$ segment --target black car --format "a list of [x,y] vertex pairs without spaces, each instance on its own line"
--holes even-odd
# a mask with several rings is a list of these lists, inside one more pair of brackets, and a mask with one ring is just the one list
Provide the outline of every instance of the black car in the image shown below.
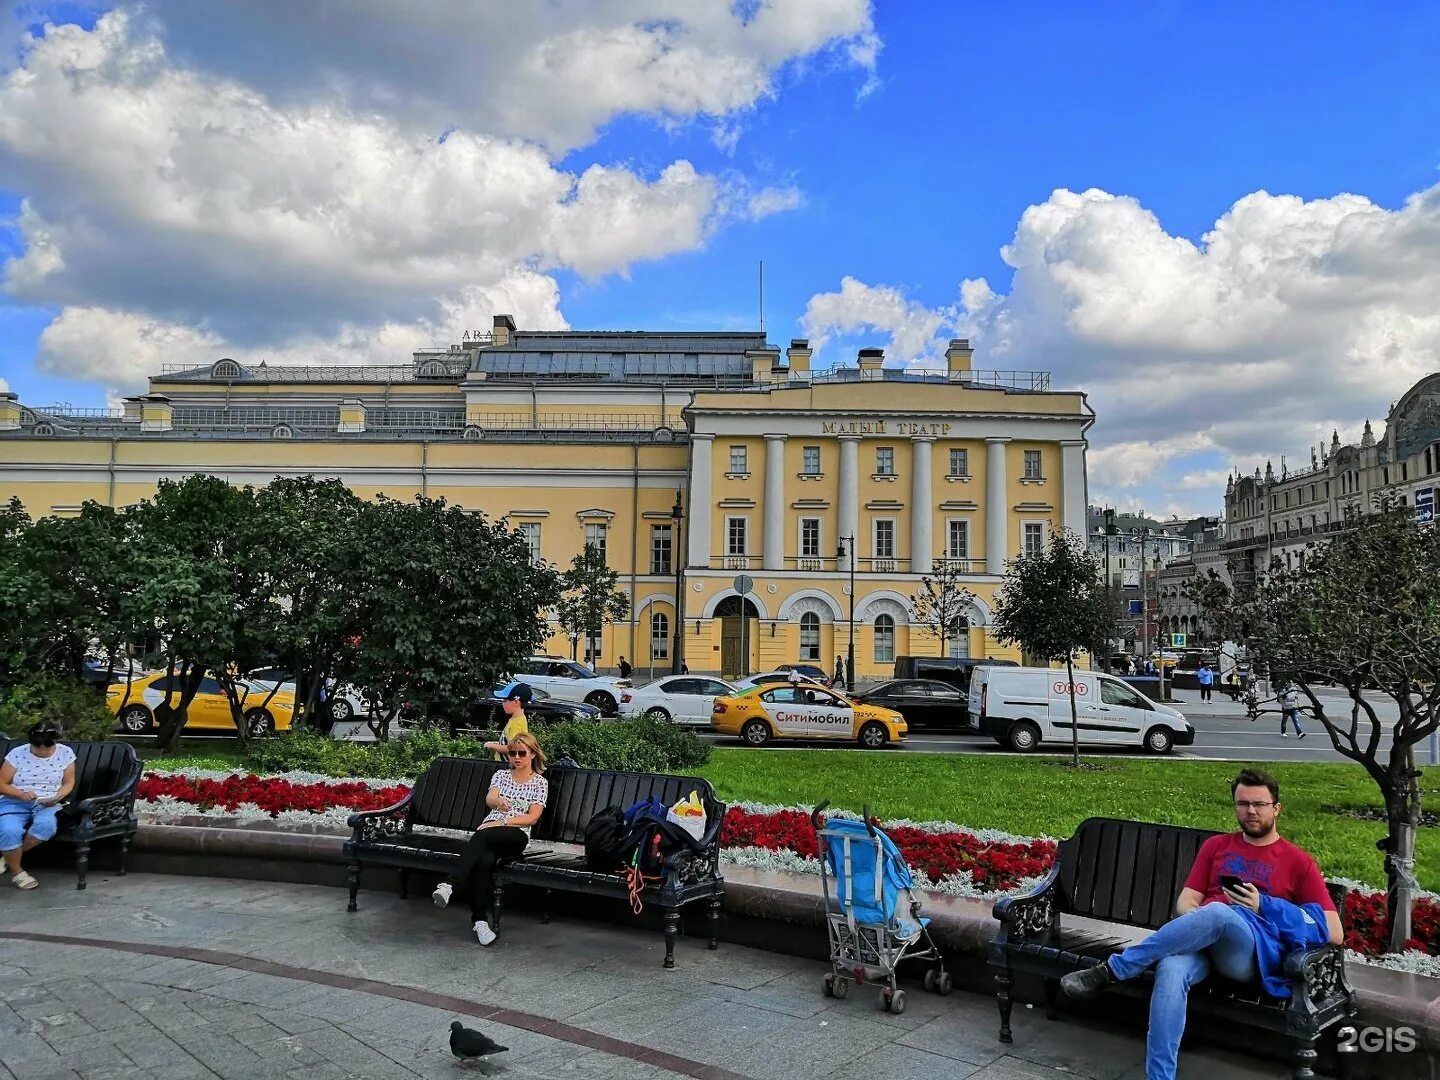
[[[557,698],[532,685],[532,699],[525,709],[527,719],[544,723],[553,723],[568,720],[600,721],[603,717],[601,711],[594,706]],[[501,700],[492,689],[469,704],[463,721],[449,719],[448,726],[452,736],[465,731],[500,731],[506,722]]]
[[964,729],[970,725],[966,698],[958,688],[947,683],[930,679],[896,679],[851,695],[858,702],[895,710],[903,714],[909,729]]
[[939,680],[957,689],[963,694],[968,695],[972,673],[976,666],[1018,666],[1016,661],[1006,659],[898,656],[895,662],[895,680]]

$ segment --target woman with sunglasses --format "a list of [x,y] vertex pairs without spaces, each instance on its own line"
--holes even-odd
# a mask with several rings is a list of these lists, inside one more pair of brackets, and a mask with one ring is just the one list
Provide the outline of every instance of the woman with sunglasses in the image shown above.
[[0,766],[0,853],[16,887],[27,890],[39,885],[34,877],[22,869],[23,853],[56,835],[58,808],[72,791],[75,783],[75,753],[70,747],[57,743],[63,732],[54,721],[42,721],[30,726],[27,744],[11,749]]
[[490,946],[496,939],[488,909],[493,897],[493,870],[498,860],[514,858],[522,853],[528,842],[531,827],[541,818],[548,796],[548,783],[542,775],[545,759],[538,743],[530,733],[522,732],[507,741],[505,752],[510,768],[495,772],[486,797],[489,812],[468,842],[455,871],[435,889],[432,895],[436,906],[447,907],[456,884],[469,883],[472,925],[481,946]]

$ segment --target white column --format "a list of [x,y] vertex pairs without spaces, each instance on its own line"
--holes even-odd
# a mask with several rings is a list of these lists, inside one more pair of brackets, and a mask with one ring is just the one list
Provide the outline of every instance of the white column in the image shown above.
[[912,441],[911,548],[910,572],[928,575],[931,571],[934,554],[932,529],[933,503],[931,483],[932,467],[933,437],[914,437]]
[[710,558],[713,462],[712,464],[713,434],[692,434],[691,463],[689,482],[689,508],[688,567],[704,569],[709,567]]
[[763,568],[767,570],[784,570],[784,524],[785,520],[784,469],[785,434],[765,434],[766,448],[763,518]]
[[987,449],[986,518],[986,573],[996,575],[1003,574],[1008,556],[1007,537],[1008,518],[1007,507],[1007,446],[1011,439],[1003,437],[990,437],[986,439]]
[[[838,536],[858,536],[858,454],[859,436],[838,436],[840,464],[838,483]],[[838,569],[843,572],[849,571],[857,555],[852,544],[847,546],[847,554],[839,563]]]
[[1062,455],[1062,527],[1075,533],[1083,539],[1086,535],[1086,505],[1087,501],[1085,452],[1086,444],[1084,440],[1062,440],[1060,444]]

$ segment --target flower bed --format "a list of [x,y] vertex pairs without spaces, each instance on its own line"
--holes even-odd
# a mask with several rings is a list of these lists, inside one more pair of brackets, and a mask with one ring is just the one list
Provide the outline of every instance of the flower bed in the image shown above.
[[[393,805],[405,797],[411,787],[386,781],[361,779],[338,781],[305,772],[272,777],[189,769],[173,773],[146,772],[140,783],[137,795],[152,816],[204,816],[244,821],[261,819],[343,828],[350,813]],[[900,849],[921,887],[955,895],[992,898],[1025,888],[1049,870],[1057,851],[1054,840],[1022,837],[992,830],[968,830],[948,822],[901,821],[882,822],[885,831]],[[820,874],[819,853],[807,810],[741,802],[730,807],[721,833],[722,859],[734,865]],[[1385,895],[1357,882],[1346,882],[1345,944],[1355,958],[1374,962],[1388,938]],[[1415,900],[1412,935],[1406,953],[1387,956],[1381,961],[1387,966],[1434,975],[1440,971],[1440,898],[1425,893]],[[832,810],[831,816],[856,818],[845,810]]]

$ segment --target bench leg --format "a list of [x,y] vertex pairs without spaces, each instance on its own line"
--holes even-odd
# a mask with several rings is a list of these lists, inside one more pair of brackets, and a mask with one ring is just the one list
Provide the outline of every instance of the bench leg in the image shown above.
[[118,876],[125,876],[127,871],[126,865],[130,843],[130,837],[128,835],[120,837],[120,850]]
[[720,925],[721,901],[720,897],[713,897],[709,902],[707,915],[710,933],[708,948],[713,951],[718,949],[719,942],[718,937]]
[[1010,988],[1013,982],[1008,970],[996,974],[995,979],[997,987],[997,1003],[999,1008],[1001,1023],[999,1037],[1002,1043],[1012,1043],[1013,1039],[1010,1022],[1011,1018],[1012,1002]]
[[1292,1080],[1312,1080],[1315,1076],[1314,1068],[1318,1055],[1315,1048],[1316,1038],[1312,1036],[1293,1035],[1292,1040]]
[[88,868],[90,845],[87,841],[79,841],[76,846],[77,891],[82,891],[86,889],[86,881]]
[[1054,1021],[1059,1019],[1058,1002],[1060,989],[1058,981],[1046,978],[1043,983],[1047,1014],[1047,1019]]
[[403,900],[408,899],[408,888],[409,870],[401,868],[399,872],[399,898]]
[[679,933],[680,914],[678,908],[666,908],[663,918],[665,946],[665,954],[663,966],[668,969],[675,967],[674,950]]
[[353,862],[348,865],[347,872],[347,881],[349,892],[347,911],[354,913],[357,909],[357,899],[360,877],[360,867],[358,863]]
[[542,924],[549,924],[551,919],[551,906],[553,890],[547,888],[543,890],[541,904],[541,920]]
[[498,932],[502,915],[504,886],[497,876],[493,884],[492,893],[492,907],[490,925],[492,930]]

